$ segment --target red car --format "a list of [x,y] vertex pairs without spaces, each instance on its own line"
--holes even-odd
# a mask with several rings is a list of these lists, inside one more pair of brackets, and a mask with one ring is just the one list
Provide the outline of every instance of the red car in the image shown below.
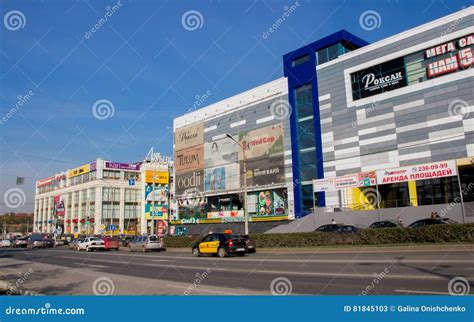
[[120,239],[113,237],[104,237],[103,240],[104,240],[105,250],[109,250],[113,249],[115,250],[119,250]]

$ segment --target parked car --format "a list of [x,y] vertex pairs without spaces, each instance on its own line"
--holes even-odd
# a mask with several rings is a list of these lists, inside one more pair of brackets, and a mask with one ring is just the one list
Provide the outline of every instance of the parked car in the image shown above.
[[104,242],[104,246],[105,250],[111,250],[111,249],[115,250],[119,250],[120,241],[118,238],[114,237],[107,237],[107,236],[103,238]]
[[77,239],[72,239],[68,246],[69,249],[72,249],[77,250],[77,245],[81,240],[82,242],[83,238],[75,238]]
[[33,235],[29,237],[27,241],[27,248],[30,249],[41,248],[45,248],[45,244],[44,239],[41,235]]
[[89,251],[104,249],[105,248],[104,241],[101,239],[97,237],[87,237],[77,243],[76,250],[79,251],[84,250],[88,252]]
[[135,237],[136,236],[124,236],[121,241],[121,245],[124,247],[128,247],[130,243]]
[[45,238],[44,241],[44,245],[45,249],[47,247],[54,247],[55,245],[55,243],[53,239],[49,238]]
[[448,218],[427,218],[425,219],[421,219],[416,221],[412,223],[407,227],[412,228],[420,228],[426,226],[444,224],[454,224],[458,223]]
[[11,247],[12,245],[12,244],[11,240],[7,239],[3,239],[5,240],[1,240],[0,243],[0,247]]
[[56,239],[55,242],[55,246],[61,246],[68,245],[68,244],[67,240],[61,239]]
[[343,224],[327,224],[319,227],[314,231],[318,232],[336,232],[336,230]]
[[385,220],[387,221],[380,221],[372,223],[369,227],[370,228],[399,228],[403,227],[401,224],[395,221]]
[[240,237],[245,239],[246,240],[247,248],[247,253],[255,253],[256,251],[256,244],[254,240],[249,237],[251,236],[247,235],[240,235]]
[[18,248],[24,247],[26,248],[28,244],[28,237],[18,237],[20,238],[16,238],[13,244],[13,247]]
[[352,225],[340,225],[335,232],[338,233],[356,233],[360,231],[360,228],[357,227]]
[[167,249],[164,247],[163,239],[160,239],[158,236],[154,235],[147,235],[143,236],[138,236],[129,243],[130,251],[136,251],[136,250],[140,251],[145,252],[149,250],[154,250],[158,251],[165,250]]
[[193,255],[198,256],[202,254],[209,254],[216,255],[222,258],[229,254],[236,254],[239,256],[244,256],[247,251],[247,243],[246,239],[239,237],[241,236],[236,235],[220,233],[212,233],[205,236],[199,241],[192,245],[192,251]]

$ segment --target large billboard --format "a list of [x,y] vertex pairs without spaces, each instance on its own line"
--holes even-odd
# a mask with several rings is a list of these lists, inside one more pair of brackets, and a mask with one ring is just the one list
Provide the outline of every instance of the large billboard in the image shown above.
[[443,161],[418,165],[376,171],[377,177],[377,181],[378,185],[404,182],[415,180],[432,179],[453,176],[457,176],[457,168],[455,160],[451,160],[447,161]]
[[204,126],[203,122],[199,122],[182,128],[177,129],[174,135],[175,139],[175,151],[177,151],[203,144],[204,142],[204,135],[203,126]]
[[146,170],[145,173],[145,182],[147,183],[164,184],[168,184],[169,182],[169,172],[165,171]]
[[239,160],[239,152],[240,148],[237,143],[228,138],[218,140],[211,142],[207,142],[204,144],[205,166],[207,168],[209,168],[231,163],[237,163]]
[[174,161],[175,169],[177,173],[188,172],[192,170],[198,170],[204,168],[204,149],[202,144],[198,146],[178,151],[175,152],[175,156]]
[[205,192],[214,192],[228,190],[235,190],[239,189],[240,185],[240,180],[239,163],[235,164],[230,164],[230,165],[205,169],[204,176],[204,188]]
[[[242,133],[239,138],[240,143],[245,151],[246,160],[265,156],[265,157],[283,154],[283,126],[281,123],[243,133]],[[241,151],[240,156],[240,160],[242,160],[243,156]]]
[[187,192],[185,191],[198,193],[203,191],[203,185],[204,181],[203,176],[203,170],[196,170],[198,171],[193,171],[185,173],[180,174],[176,174],[175,187],[175,193],[178,197],[183,195]]
[[[255,159],[247,160],[246,170],[247,186],[251,187],[256,186],[268,185],[284,183],[285,179],[284,174],[284,158],[282,154],[277,156],[256,158]],[[243,170],[243,161],[241,161],[241,166]]]
[[56,216],[64,216],[65,214],[64,196],[58,195],[57,195],[53,197],[54,208],[54,212]]
[[106,161],[104,167],[106,169],[115,169],[126,170],[139,171],[140,169],[140,165],[137,164],[123,163],[116,162]]

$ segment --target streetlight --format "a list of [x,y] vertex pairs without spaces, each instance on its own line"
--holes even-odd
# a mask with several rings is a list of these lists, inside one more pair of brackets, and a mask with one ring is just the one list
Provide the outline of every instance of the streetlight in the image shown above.
[[231,139],[233,141],[240,147],[242,151],[243,161],[243,187],[244,193],[243,191],[244,197],[243,195],[244,203],[244,216],[245,230],[245,234],[248,235],[249,233],[248,217],[247,208],[247,184],[246,171],[247,173],[246,166],[246,159],[245,150],[243,146],[236,140],[234,138],[231,134],[227,133],[226,134],[227,138]]

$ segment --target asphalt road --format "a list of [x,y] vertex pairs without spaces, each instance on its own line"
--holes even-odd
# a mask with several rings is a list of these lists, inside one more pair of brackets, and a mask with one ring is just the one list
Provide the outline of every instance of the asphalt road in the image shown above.
[[[449,294],[448,284],[453,278],[462,277],[468,280],[471,294],[474,290],[474,245],[447,245],[442,247],[432,246],[428,247],[366,248],[313,249],[295,252],[290,250],[250,254],[244,257],[228,257],[223,259],[214,257],[193,257],[189,250],[146,253],[131,253],[124,250],[120,251],[81,253],[62,247],[42,250],[0,249],[0,280],[16,283],[20,288],[32,290],[45,294],[91,294],[103,292],[110,294],[182,294],[186,295],[247,294],[271,294],[272,290],[278,293],[325,295],[332,294],[346,295],[433,294]],[[102,290],[96,290],[104,279],[111,285],[105,285]]]

